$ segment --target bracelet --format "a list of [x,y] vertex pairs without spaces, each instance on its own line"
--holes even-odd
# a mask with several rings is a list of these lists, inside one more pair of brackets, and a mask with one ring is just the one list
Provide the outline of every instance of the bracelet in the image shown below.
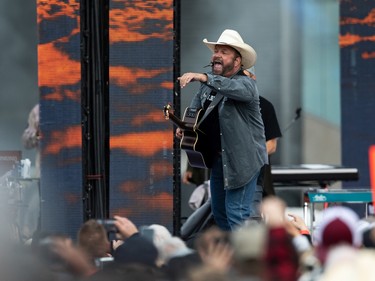
[[307,229],[302,229],[301,231],[300,229],[300,234],[305,235],[310,235],[310,231]]

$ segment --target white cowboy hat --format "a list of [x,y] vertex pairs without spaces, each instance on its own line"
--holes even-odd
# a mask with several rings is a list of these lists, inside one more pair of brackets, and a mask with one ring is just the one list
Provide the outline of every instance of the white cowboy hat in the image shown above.
[[210,42],[209,43],[207,39],[203,39],[203,43],[205,43],[208,48],[212,51],[214,51],[215,45],[227,45],[237,50],[241,54],[242,60],[242,65],[244,69],[248,69],[255,65],[257,55],[254,49],[249,45],[245,43],[242,38],[238,32],[234,30],[226,29],[222,33],[217,42]]

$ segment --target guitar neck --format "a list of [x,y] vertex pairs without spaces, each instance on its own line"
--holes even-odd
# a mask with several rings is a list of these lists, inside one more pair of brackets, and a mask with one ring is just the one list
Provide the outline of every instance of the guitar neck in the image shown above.
[[[185,121],[183,121],[177,117],[171,112],[170,111],[171,107],[169,104],[164,107],[164,114],[166,119],[170,119],[175,125],[184,130],[194,130],[196,122],[192,123],[193,122],[186,122],[185,119],[186,112],[185,110],[184,120]],[[199,116],[195,114],[196,110],[195,110],[191,117],[196,117]],[[193,110],[191,109],[190,109],[191,111]],[[189,109],[188,107],[187,109]]]
[[173,114],[169,113],[169,119],[177,126],[182,129],[192,129],[192,128],[191,124],[186,124],[188,123],[184,122],[178,118]]

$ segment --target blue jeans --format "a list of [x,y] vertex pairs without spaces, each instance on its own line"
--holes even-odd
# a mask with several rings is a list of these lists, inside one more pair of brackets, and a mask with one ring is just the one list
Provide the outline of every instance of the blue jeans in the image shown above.
[[235,189],[225,190],[224,188],[224,184],[221,155],[214,163],[211,172],[210,180],[211,200],[211,207],[215,221],[219,228],[225,231],[231,231],[248,220],[260,220],[261,216],[260,209],[259,209],[262,198],[262,192],[263,190],[261,186],[257,185],[257,181],[260,171],[255,175],[253,177],[250,182],[243,186]]

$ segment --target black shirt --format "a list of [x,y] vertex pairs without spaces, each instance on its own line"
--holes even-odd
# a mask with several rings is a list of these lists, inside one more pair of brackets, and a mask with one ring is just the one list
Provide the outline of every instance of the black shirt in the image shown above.
[[[221,151],[220,130],[220,126],[218,112],[218,106],[214,106],[216,107],[211,111],[209,115],[208,114],[202,123],[201,122],[200,129],[206,134],[207,138],[207,142],[211,145],[209,145],[209,148],[214,154]],[[214,99],[215,99],[216,94],[215,90],[208,95],[208,96],[204,104],[204,111],[206,111],[209,106]]]

